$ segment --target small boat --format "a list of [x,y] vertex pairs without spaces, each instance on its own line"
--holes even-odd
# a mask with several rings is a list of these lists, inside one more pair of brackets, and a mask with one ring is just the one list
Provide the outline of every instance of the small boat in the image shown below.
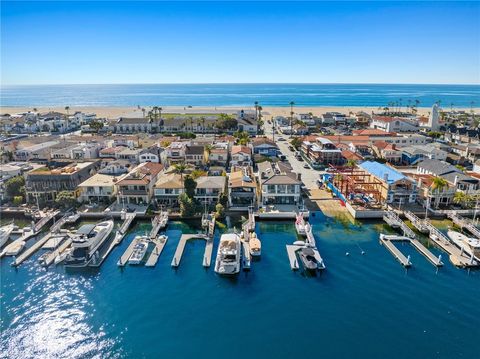
[[474,257],[478,260],[480,260],[480,240],[476,238],[472,238],[467,236],[463,234],[452,230],[448,230],[447,233],[448,237],[452,240],[453,243],[470,256]]
[[60,253],[56,258],[55,256],[54,264],[57,265],[63,262],[71,253],[73,249],[71,248],[69,248],[64,251],[65,252]]
[[128,263],[132,265],[136,265],[140,264],[144,257],[148,249],[149,241],[147,237],[145,236],[138,236],[133,239],[137,242],[134,247],[133,251],[128,260]]
[[308,270],[317,270],[318,268],[318,263],[315,257],[314,249],[310,248],[302,248],[300,251],[299,255],[305,269]]
[[10,223],[10,224],[3,226],[0,229],[0,248],[7,242],[11,234],[15,227],[13,223]]
[[6,246],[2,254],[8,256],[15,256],[19,254],[22,251],[26,244],[25,241],[21,240],[15,240],[15,241]]
[[296,215],[295,227],[298,234],[302,236],[306,236],[306,223],[301,213],[300,213]]
[[257,236],[255,232],[252,232],[250,236],[249,242],[250,252],[251,256],[260,256],[261,254],[261,243]]
[[43,266],[47,266],[46,261],[46,260],[51,253],[50,251],[43,253],[38,259],[39,264]]
[[241,243],[239,235],[235,233],[231,233],[227,234],[224,234],[221,236],[216,258],[215,267],[215,272],[219,274],[226,275],[231,275],[239,273],[240,271]]

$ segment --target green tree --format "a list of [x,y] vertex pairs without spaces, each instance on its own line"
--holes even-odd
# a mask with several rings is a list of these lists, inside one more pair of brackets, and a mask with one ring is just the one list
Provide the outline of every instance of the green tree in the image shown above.
[[15,196],[13,199],[13,205],[15,206],[19,206],[24,202],[23,198],[25,197],[22,196]]
[[224,206],[220,203],[217,203],[216,207],[214,208],[216,209],[215,216],[218,220],[218,218],[223,218],[225,214],[225,210]]
[[219,198],[219,202],[223,207],[227,207],[228,203],[228,196],[225,192],[221,194]]
[[234,137],[236,137],[239,145],[247,145],[250,140],[249,135],[247,132],[243,131],[238,131],[234,133]]
[[446,187],[448,186],[448,182],[444,179],[440,177],[435,177],[432,182],[432,183],[430,187],[432,191],[436,191],[436,190],[440,192]]
[[195,215],[196,211],[196,207],[197,207],[192,198],[191,198],[185,193],[179,194],[180,212],[181,216],[186,217],[191,217]]
[[347,167],[354,168],[356,165],[356,161],[352,159],[349,159],[346,164]]
[[237,120],[233,117],[229,115],[223,113],[221,114],[220,114],[218,120],[217,118],[216,125],[217,129],[222,130],[233,130],[237,128]]
[[101,121],[95,120],[91,122],[90,121],[89,127],[94,130],[98,133],[104,126],[103,122]]
[[184,186],[186,195],[190,198],[193,199],[195,195],[195,191],[197,184],[195,180],[189,175],[187,175],[184,180]]
[[198,169],[196,169],[192,171],[190,175],[192,178],[192,179],[196,180],[198,178],[206,175],[206,172]]
[[185,163],[179,163],[174,165],[175,173],[180,174],[182,179],[183,179],[183,174],[185,173],[187,166],[186,167]]
[[69,191],[62,191],[57,194],[55,201],[55,204],[59,207],[66,209],[74,207],[76,207],[78,203],[73,193]]
[[291,144],[294,148],[298,150],[301,146],[303,141],[302,140],[300,137],[293,137],[290,141]]
[[5,183],[5,192],[7,197],[9,198],[13,198],[16,196],[20,196],[24,195],[25,191],[25,178],[22,176],[17,176],[7,180]]

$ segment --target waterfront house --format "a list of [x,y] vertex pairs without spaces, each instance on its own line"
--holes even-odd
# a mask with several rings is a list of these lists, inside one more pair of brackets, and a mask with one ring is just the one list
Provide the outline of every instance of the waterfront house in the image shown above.
[[188,144],[185,148],[185,162],[186,164],[190,164],[194,166],[201,166],[205,164],[205,147],[202,145],[196,145]]
[[211,205],[217,203],[221,195],[225,192],[226,186],[226,176],[202,176],[196,179],[197,185],[195,191],[195,198],[201,202]]
[[255,205],[257,201],[257,183],[251,167],[244,167],[240,168],[236,167],[232,167],[231,171],[228,176],[228,196],[229,206],[231,210],[236,210],[247,211],[249,206]]
[[417,198],[418,190],[416,182],[388,165],[373,161],[366,161],[358,165],[359,168],[363,170],[368,174],[370,178],[366,178],[362,177],[364,182],[377,182],[381,183],[380,190],[381,199],[386,203],[394,205],[401,205],[415,202]]
[[291,172],[289,168],[283,165],[277,163],[263,162],[258,164],[258,175],[261,187],[261,201],[262,205],[282,205],[286,204],[291,205],[299,205],[301,201],[301,187],[302,183],[299,178],[295,173]]
[[79,193],[78,202],[85,202],[96,203],[100,202],[105,203],[109,203],[110,200],[115,197],[116,191],[115,183],[117,178],[113,176],[97,173],[78,185]]
[[179,174],[175,173],[165,174],[167,173],[162,173],[155,184],[154,193],[155,199],[158,205],[162,206],[171,207],[177,207],[179,203],[178,202],[178,196],[184,192],[184,181],[183,177]]
[[279,149],[275,142],[274,142],[266,137],[255,137],[252,142],[253,150],[254,154],[257,154],[269,157],[275,157],[279,153]]
[[234,145],[233,147],[232,145],[231,156],[230,165],[233,166],[251,166],[252,164],[252,151],[250,147],[239,145]]
[[463,192],[476,194],[480,187],[480,180],[476,178],[466,174],[458,168],[444,161],[427,159],[421,162],[417,165],[417,174],[429,174],[440,177],[444,179],[458,190]]
[[55,200],[56,196],[59,192],[66,191],[71,192],[78,196],[78,185],[94,174],[99,166],[99,162],[81,162],[79,163],[70,163],[66,166],[54,168],[41,167],[33,170],[27,173],[25,187],[27,201],[31,203],[51,203]]
[[118,203],[123,204],[130,204],[147,205],[153,196],[154,192],[154,186],[157,181],[159,174],[163,170],[163,165],[157,163],[147,162],[138,165],[128,173],[121,176],[114,186],[116,186],[117,198]]
[[424,205],[428,205],[429,208],[448,208],[449,205],[453,203],[453,200],[456,192],[456,188],[451,184],[447,182],[445,186],[441,186],[439,187],[435,186],[435,180],[436,176],[429,174],[418,174],[404,173],[408,176],[417,181],[417,183],[419,198],[418,198]]

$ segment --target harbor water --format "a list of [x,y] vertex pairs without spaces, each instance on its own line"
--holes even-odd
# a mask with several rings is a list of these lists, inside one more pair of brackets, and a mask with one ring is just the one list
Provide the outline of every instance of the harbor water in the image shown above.
[[[123,241],[110,255],[99,270],[67,270],[61,266],[44,269],[37,264],[40,251],[16,269],[10,266],[12,258],[1,259],[1,335],[0,358],[237,358],[448,358],[477,357],[480,351],[477,343],[480,332],[480,271],[468,271],[453,267],[444,254],[445,267],[437,269],[409,245],[397,244],[401,251],[412,258],[413,267],[406,271],[378,241],[379,233],[388,230],[381,222],[341,222],[316,212],[311,218],[317,245],[328,269],[314,276],[290,269],[285,245],[293,243],[297,238],[293,221],[273,222],[258,222],[255,227],[262,242],[262,259],[252,262],[252,269],[233,278],[222,277],[201,266],[205,244],[204,240],[188,241],[179,269],[173,270],[170,264],[181,233],[195,233],[201,229],[192,223],[170,222],[166,232],[169,240],[155,267],[129,266],[120,269],[116,263],[135,235],[147,233],[151,227],[150,222],[137,222]],[[215,235],[214,256],[222,230],[218,229]],[[440,251],[432,249],[437,256]]]

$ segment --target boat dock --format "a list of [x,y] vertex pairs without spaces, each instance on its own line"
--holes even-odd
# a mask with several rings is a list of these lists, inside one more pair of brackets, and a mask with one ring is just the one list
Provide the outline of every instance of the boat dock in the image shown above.
[[[203,259],[203,265],[206,267],[210,266],[212,250],[213,248],[213,241],[210,237],[205,234],[182,234],[178,244],[173,258],[170,266],[177,268],[180,264],[183,254],[185,247],[187,241],[193,239],[202,239],[206,240],[206,244],[205,251]],[[208,242],[211,242],[211,245],[208,245]],[[206,252],[209,251],[210,253]]]
[[475,226],[471,220],[463,217],[459,215],[455,212],[449,212],[448,217],[452,220],[454,224],[461,228],[466,230],[477,238],[480,239],[480,230]]
[[412,225],[420,232],[424,234],[428,234],[429,232],[428,223],[427,225],[426,220],[421,219],[412,212],[408,211],[405,211],[404,213],[407,219],[411,221]]
[[52,234],[50,231],[49,233],[48,233],[38,240],[30,247],[24,251],[19,255],[16,258],[12,263],[11,265],[13,266],[17,266],[19,265],[26,260],[38,250],[51,238]]
[[72,239],[71,238],[67,238],[62,244],[50,253],[49,254],[46,258],[44,262],[44,266],[48,267],[50,265],[54,262],[55,258],[65,251],[71,244],[72,243]]
[[398,241],[402,241],[409,242],[414,248],[428,259],[431,263],[437,267],[443,266],[443,262],[441,260],[441,256],[436,257],[433,253],[426,248],[419,240],[403,236],[389,235],[385,235],[381,234],[382,238],[387,241],[393,242]]
[[[384,245],[393,255],[403,266],[407,268],[411,266],[412,264],[410,261],[410,256],[407,257],[402,253],[400,251],[393,243],[394,240],[402,240],[399,238],[404,238],[406,237],[390,236],[386,236],[382,234],[380,234],[380,243]],[[393,239],[393,237],[395,237],[398,239]],[[405,240],[407,239],[402,239]]]
[[117,263],[117,265],[122,267],[125,266],[133,252],[134,248],[138,241],[138,238],[134,238],[125,251]]
[[396,212],[389,210],[390,211],[385,211],[383,218],[383,220],[393,228],[400,228],[405,236],[409,237],[410,238],[415,238],[415,234],[404,222],[397,214]]
[[165,245],[168,240],[168,236],[159,236],[151,240],[154,244],[155,246],[148,259],[146,263],[145,262],[145,266],[150,267],[151,267],[155,266],[158,260],[158,259],[162,252]]
[[51,227],[50,230],[52,232],[57,232],[67,223],[74,223],[80,218],[80,214],[74,213],[76,214],[66,213],[60,220],[55,222]]
[[245,270],[249,270],[251,265],[251,260],[250,247],[248,242],[244,241],[242,241],[243,257],[242,255],[243,265],[243,269]]
[[59,214],[61,212],[58,210],[54,210],[56,211],[52,211],[44,213],[43,214],[42,218],[35,224],[34,228],[34,232],[36,233],[40,232],[43,227],[51,220]]
[[298,270],[299,268],[298,260],[295,252],[302,248],[302,246],[294,245],[286,245],[287,252],[290,264],[291,269],[294,270]]
[[156,238],[157,235],[160,230],[165,229],[168,223],[168,213],[164,211],[162,211],[162,212],[153,218],[152,223],[152,229],[150,233],[150,238],[152,239]]

